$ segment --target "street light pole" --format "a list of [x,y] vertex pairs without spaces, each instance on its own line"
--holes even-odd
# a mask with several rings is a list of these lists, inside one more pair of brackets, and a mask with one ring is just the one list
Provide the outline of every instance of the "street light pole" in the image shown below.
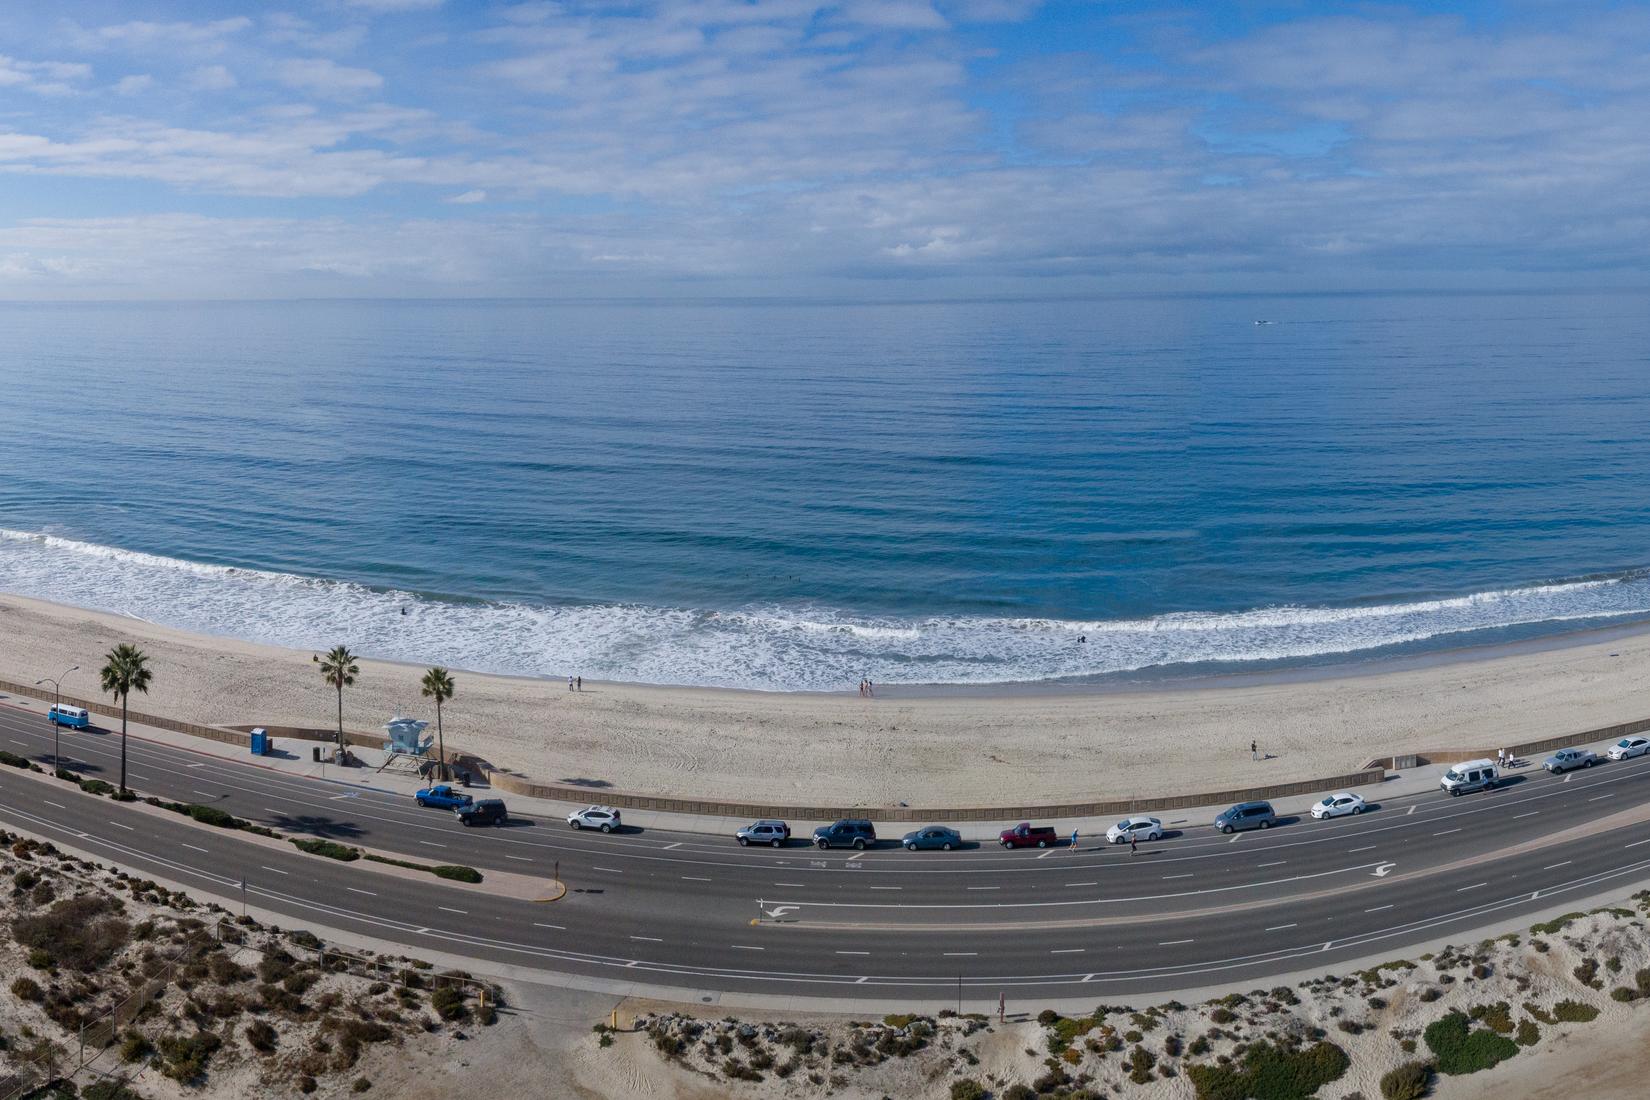
[[[80,666],[74,666],[54,678],[43,678],[35,682],[35,686],[48,682],[52,683],[54,687],[54,710],[60,705],[61,699],[60,681],[70,673],[79,669]],[[61,768],[60,743],[59,744],[60,724],[53,715],[54,741],[53,764],[53,775]]]

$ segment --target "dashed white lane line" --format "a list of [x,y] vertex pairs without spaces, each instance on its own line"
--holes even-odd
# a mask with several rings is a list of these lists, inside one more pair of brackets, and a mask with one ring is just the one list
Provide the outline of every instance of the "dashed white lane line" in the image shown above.
[[66,809],[65,805],[49,800],[42,800],[45,804],[61,809]]
[[1629,848],[1639,846],[1645,844],[1650,843],[1650,839],[1647,839],[1629,843],[1623,847]]
[[1514,815],[1512,818],[1514,820],[1530,816],[1534,816],[1540,812],[1538,811],[1530,811]]
[[213,792],[208,792],[198,789],[194,789],[193,793],[209,798],[214,798],[218,796]]
[[903,887],[893,886],[869,886],[868,890],[896,891],[901,890]]
[[800,888],[805,885],[800,883],[781,882],[777,882],[773,885],[784,887]]
[[1229,843],[1235,843],[1241,839],[1245,834],[1240,832],[1233,835],[1230,839]]
[[109,823],[127,830],[128,831],[136,831],[135,827],[119,822],[111,820]]
[[269,871],[273,873],[278,873],[284,875],[289,875],[291,872],[271,867],[261,865],[263,870]]
[[1098,886],[1097,880],[1092,882],[1069,883],[1063,885],[1068,888],[1087,887]]
[[1287,861],[1274,861],[1272,862],[1262,863],[1258,865],[1258,868],[1266,868],[1284,865]]
[[14,738],[9,738],[11,742],[17,745],[27,747],[28,742]]
[[710,877],[686,876],[679,876],[684,881],[690,881],[709,882],[713,881]]
[[533,926],[543,928],[558,930],[565,930],[565,926],[562,926],[554,924],[534,922]]
[[1463,892],[1479,888],[1487,885],[1487,882],[1482,882],[1457,889],[1457,892]]
[[623,873],[621,869],[601,866],[593,866],[592,869],[598,871],[613,873]]
[[1002,887],[994,886],[976,886],[965,888],[970,891],[991,891],[1000,890]]
[[656,937],[631,935],[629,938],[634,941],[659,942],[663,942],[662,938]]
[[666,850],[666,851],[681,847],[684,842],[676,842],[666,846],[661,850]]
[[1162,876],[1163,879],[1180,879],[1193,877],[1192,873],[1184,873],[1180,874]]
[[278,816],[284,816],[286,812],[268,807],[264,807],[263,810],[267,813]]
[[418,843],[422,845],[440,848],[448,847],[446,845],[426,840],[419,840]]
[[1042,859],[1054,854],[1057,849],[1050,849],[1043,852],[1035,858],[1041,860]]
[[182,846],[203,853],[209,854],[207,849],[190,844],[180,842]]
[[375,892],[352,887],[346,887],[347,891],[370,896],[377,896]]
[[1192,939],[1181,939],[1183,940],[1167,941],[1161,941],[1158,946],[1170,946],[1187,944],[1195,941]]
[[1614,796],[1611,793],[1607,793],[1587,799],[1588,802],[1598,801],[1604,799]]
[[149,782],[151,777],[137,773],[134,771],[129,771],[130,777],[141,782]]
[[461,915],[468,915],[466,911],[454,908],[443,906],[437,906],[440,910]]
[[1393,908],[1394,904],[1389,904],[1370,908],[1365,910],[1366,913],[1381,911]]
[[1349,854],[1372,850],[1377,846],[1375,845],[1368,845],[1348,850]]
[[867,956],[871,953],[867,951],[858,951],[841,950],[833,952],[838,955]]
[[207,766],[206,763],[194,763],[192,764],[187,764],[184,766],[188,769],[193,769]]
[[1543,870],[1549,870],[1564,866],[1570,865],[1573,861],[1567,860],[1544,867]]
[[944,957],[973,957],[978,955],[978,952],[943,952]]
[[1266,927],[1264,930],[1269,932],[1289,929],[1297,927],[1297,923],[1282,924],[1284,925]]
[[1068,948],[1066,949],[1051,949],[1050,954],[1079,953],[1083,953],[1087,950],[1083,948]]
[[1448,829],[1436,832],[1432,835],[1437,836],[1450,834],[1460,832],[1462,828],[1458,827],[1456,828]]
[[511,859],[517,861],[530,862],[534,861],[529,857],[509,854],[505,854],[505,858]]
[[734,944],[728,945],[733,949],[756,951],[764,951],[765,947]]

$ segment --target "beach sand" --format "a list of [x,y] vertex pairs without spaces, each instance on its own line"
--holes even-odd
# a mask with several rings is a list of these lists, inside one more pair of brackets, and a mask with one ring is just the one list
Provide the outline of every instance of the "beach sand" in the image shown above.
[[[456,673],[457,695],[444,709],[447,742],[533,779],[626,791],[718,799],[886,806],[992,806],[1179,793],[1305,779],[1357,770],[1374,756],[1428,749],[1502,745],[1650,716],[1650,632],[1589,643],[1374,673],[1283,682],[1238,679],[1226,686],[1167,686],[1159,690],[967,693],[864,699],[855,694],[784,694],[595,683],[574,694],[564,682]],[[67,696],[94,696],[102,655],[116,642],[133,641],[148,652],[155,682],[132,709],[207,724],[261,723],[326,727],[335,723],[335,698],[304,650],[289,650],[194,634],[115,616],[0,595],[0,677],[25,683],[81,665],[62,685]],[[363,660],[357,683],[344,694],[346,727],[375,732],[393,715],[434,719],[433,707],[418,694],[419,667]],[[1250,761],[1250,739],[1258,741],[1265,760]]]

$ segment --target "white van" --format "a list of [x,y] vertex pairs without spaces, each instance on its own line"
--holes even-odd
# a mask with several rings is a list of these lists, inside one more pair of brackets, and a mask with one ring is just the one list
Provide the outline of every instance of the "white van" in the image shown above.
[[1440,779],[1440,788],[1457,797],[1462,793],[1495,787],[1498,779],[1497,767],[1494,761],[1485,758],[1455,764],[1448,769]]

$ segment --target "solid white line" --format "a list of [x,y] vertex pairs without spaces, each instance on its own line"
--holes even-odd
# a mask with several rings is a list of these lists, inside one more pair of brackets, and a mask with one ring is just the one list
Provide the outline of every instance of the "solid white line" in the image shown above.
[[1079,948],[1072,948],[1070,949],[1051,949],[1050,954],[1077,953],[1084,953],[1087,949]]
[[1376,845],[1368,845],[1348,850],[1349,854],[1375,849]]
[[1163,941],[1159,943],[1159,946],[1165,946],[1180,945],[1194,942],[1194,939],[1181,939],[1183,940],[1169,941]]
[[632,935],[629,938],[636,941],[663,942],[661,938],[657,937],[641,936]]
[[1459,888],[1456,892],[1463,892],[1481,887],[1487,885],[1487,882],[1480,882],[1482,883],[1475,884],[1465,887]]
[[377,896],[375,892],[365,890],[352,887],[345,888],[351,892],[353,892],[369,896]]
[[49,800],[42,800],[46,804],[61,809],[66,809],[65,805]]
[[1461,831],[1461,828],[1458,827],[1437,832],[1431,835],[1437,836],[1440,835],[1445,835]]
[[136,831],[135,827],[111,820],[109,823],[118,827],[120,827],[129,831]]
[[867,951],[836,951],[833,953],[840,955],[846,955],[867,956],[871,953]]
[[1230,838],[1229,843],[1234,843],[1241,839],[1246,834],[1241,832],[1235,834]]
[[661,850],[671,850],[679,847],[685,842],[676,842],[666,846]]
[[269,867],[265,865],[261,865],[263,870],[264,870],[289,876],[290,872],[275,868]]
[[1629,848],[1645,844],[1650,843],[1650,839],[1625,844],[1624,847]]
[[467,911],[457,909],[444,906],[438,906],[438,909],[449,912],[461,915],[467,915]]
[[1283,925],[1267,927],[1263,930],[1267,931],[1273,931],[1284,930],[1297,927],[1297,923],[1291,923]]
[[1566,860],[1543,868],[1543,870],[1549,870],[1568,865],[1570,865],[1573,861]]
[[13,743],[22,746],[27,746],[27,742],[14,738],[9,738]]
[[613,873],[621,873],[623,872],[619,869],[601,866],[593,866],[592,869],[597,871],[601,871]]
[[890,890],[897,891],[902,889],[902,887],[894,886],[869,886],[868,890],[881,890],[886,891]]
[[1043,852],[1036,857],[1036,859],[1042,859],[1054,854],[1057,849],[1052,849]]
[[150,777],[131,771],[129,774],[131,778],[144,782],[150,781]]
[[205,763],[194,763],[185,765],[185,767],[190,769],[199,768],[207,766]]
[[804,886],[804,884],[799,883],[777,882],[773,885],[784,887],[788,887],[799,888]]
[[1388,904],[1386,905],[1379,906],[1364,910],[1367,913],[1381,911],[1393,908],[1393,904]]
[[213,792],[207,792],[194,788],[193,793],[210,798],[217,797],[217,795]]
[[991,891],[1000,890],[1001,888],[997,886],[982,886],[978,887],[968,887],[965,889],[972,891]]
[[268,807],[264,807],[264,812],[280,816],[284,816],[284,811],[274,809]]

